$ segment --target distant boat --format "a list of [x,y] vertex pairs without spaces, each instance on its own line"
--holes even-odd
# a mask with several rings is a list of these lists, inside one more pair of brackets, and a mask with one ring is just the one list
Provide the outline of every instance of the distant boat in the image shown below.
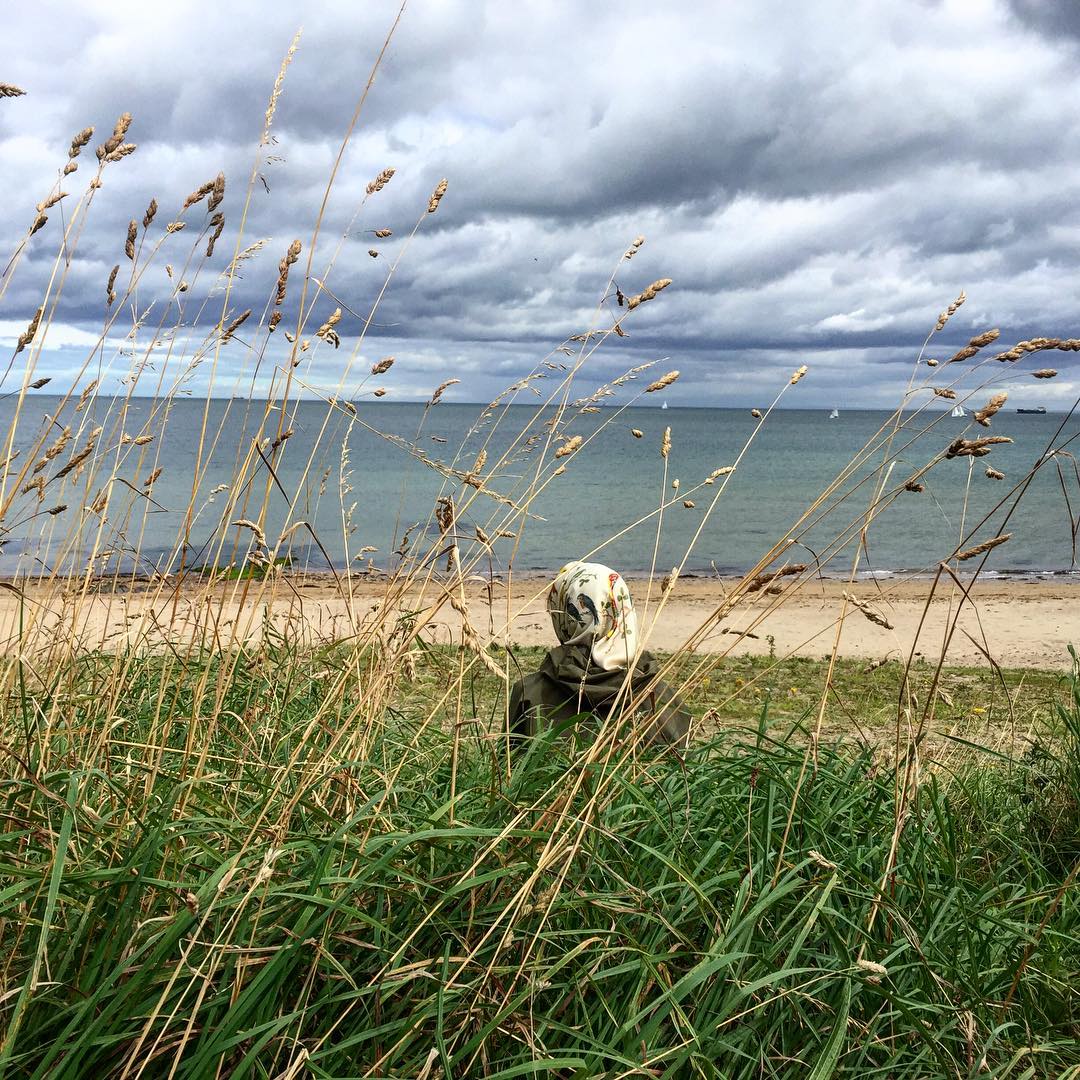
[[669,406],[667,401],[664,401],[661,407],[664,410],[668,409]]
[[837,408],[833,408],[829,415],[829,419],[832,420],[838,419],[840,415]]
[[1017,412],[1023,414],[1036,414],[1041,415],[1046,413],[1047,411],[1045,407],[1039,406],[1040,407],[1028,408],[1017,408]]
[[967,415],[962,405],[957,404],[953,409],[950,416],[957,418],[962,418]]

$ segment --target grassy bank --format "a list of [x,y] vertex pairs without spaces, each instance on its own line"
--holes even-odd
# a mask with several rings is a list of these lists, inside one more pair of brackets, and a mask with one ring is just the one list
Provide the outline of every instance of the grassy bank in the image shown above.
[[[463,723],[427,723],[403,690],[370,707],[378,666],[346,648],[301,657],[268,649],[240,658],[125,658],[87,656],[55,677],[56,693],[14,679],[2,736],[15,769],[0,785],[0,932],[3,936],[3,1074],[31,1076],[488,1076],[1055,1076],[1080,1074],[1080,1013],[1074,992],[1080,964],[1080,904],[1072,884],[1080,856],[1080,686],[1040,675],[1019,698],[1042,701],[1027,752],[1009,760],[986,752],[924,776],[896,829],[897,774],[871,749],[823,743],[806,770],[805,739],[779,716],[801,693],[812,694],[824,666],[802,661],[777,672],[772,692],[742,694],[729,722],[696,744],[686,760],[606,757],[586,763],[571,741],[541,740],[508,771],[501,742],[468,696],[485,703],[486,676],[463,686]],[[748,659],[718,670],[696,712],[754,676]],[[897,665],[868,676],[862,715],[896,691]],[[416,682],[444,680],[451,653],[421,656]],[[984,701],[994,680],[950,671],[946,680]]]

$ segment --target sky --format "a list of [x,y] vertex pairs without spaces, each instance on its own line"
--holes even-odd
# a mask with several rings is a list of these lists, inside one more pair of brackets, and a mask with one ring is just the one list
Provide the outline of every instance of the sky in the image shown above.
[[[928,352],[943,356],[993,326],[1005,345],[1031,336],[1080,337],[1080,6],[1055,0],[830,0],[666,5],[409,0],[391,38],[329,191],[312,267],[332,294],[316,295],[308,334],[342,301],[341,349],[318,342],[299,370],[302,384],[327,390],[392,354],[385,400],[424,400],[443,379],[459,378],[444,400],[484,401],[537,367],[570,335],[608,326],[620,312],[604,291],[611,276],[626,295],[666,277],[673,285],[624,319],[625,338],[608,337],[588,358],[580,386],[597,385],[642,362],[682,373],[666,393],[672,405],[762,406],[802,363],[810,372],[784,399],[792,407],[894,407],[929,330],[962,288],[969,298]],[[93,124],[96,135],[61,188],[69,193],[25,246],[0,298],[0,357],[13,348],[48,288],[64,285],[47,330],[14,366],[37,350],[35,374],[71,381],[93,355],[105,321],[105,279],[119,261],[122,283],[132,269],[123,252],[127,224],[155,197],[160,206],[139,258],[159,241],[169,220],[186,220],[185,231],[167,237],[109,334],[103,390],[119,389],[132,361],[122,337],[140,315],[139,348],[154,340],[147,327],[176,325],[173,350],[190,354],[227,305],[219,278],[235,251],[261,241],[227,295],[228,314],[255,309],[249,325],[185,381],[191,393],[246,387],[259,351],[258,388],[289,358],[289,342],[256,326],[274,290],[278,261],[294,237],[303,241],[302,272],[331,171],[399,2],[161,4],[44,2],[3,7],[5,57],[0,79],[27,92],[0,100],[0,267],[19,246],[65,160],[73,133]],[[97,169],[93,151],[124,110],[134,114],[128,137],[138,150],[107,167],[67,266],[56,262],[68,216]],[[1068,407],[1080,392],[1077,353],[1025,362],[1061,370],[1054,382],[1011,381],[1012,403]],[[225,229],[211,260],[203,257],[205,203],[179,213],[186,194],[223,170]],[[272,145],[259,147],[268,99],[286,50],[303,23],[274,117]],[[184,266],[196,245],[190,293],[178,298],[163,265]],[[296,324],[301,273],[293,275],[281,330]],[[390,184],[365,200],[365,186],[385,167],[397,170]],[[445,176],[449,186],[436,214],[424,213],[433,187]],[[360,342],[360,321],[382,292],[370,329]],[[646,241],[630,263],[619,257],[639,234]]]

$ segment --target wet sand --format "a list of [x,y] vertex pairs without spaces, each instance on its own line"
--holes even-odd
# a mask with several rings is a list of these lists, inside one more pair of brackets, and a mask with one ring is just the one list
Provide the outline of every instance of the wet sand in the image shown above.
[[[926,580],[859,581],[853,586],[833,580],[807,582],[775,596],[762,591],[741,600],[718,623],[715,616],[736,583],[708,577],[679,580],[660,610],[660,582],[630,581],[641,625],[649,647],[670,652],[692,641],[697,651],[715,654],[769,653],[815,657],[828,656],[836,643],[839,656],[872,659],[915,655],[936,659],[959,607],[948,648],[949,664],[987,665],[989,656],[1003,667],[1067,668],[1069,643],[1080,647],[1080,589],[1068,580],[988,580],[975,583],[970,602],[958,605],[964,594],[952,581],[941,580],[927,605],[932,583]],[[329,575],[268,583],[252,581],[179,588],[163,584],[78,594],[32,585],[19,594],[8,586],[0,589],[0,647],[36,652],[56,641],[90,649],[181,647],[197,639],[222,648],[258,638],[269,625],[309,641],[343,639],[363,632],[386,597],[386,581],[366,579],[339,586]],[[509,586],[469,581],[465,590],[469,618],[478,640],[549,646],[556,643],[544,605],[546,579],[517,579]],[[420,613],[428,641],[460,640],[462,620],[443,587],[433,582],[412,588],[394,601],[395,617]],[[845,592],[871,607],[891,628],[880,626],[843,598]]]

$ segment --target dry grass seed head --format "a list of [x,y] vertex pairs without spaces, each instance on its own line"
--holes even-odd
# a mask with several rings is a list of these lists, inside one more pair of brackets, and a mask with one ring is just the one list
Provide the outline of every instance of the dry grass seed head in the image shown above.
[[151,198],[150,202],[144,215],[142,223],[144,229],[148,228],[152,222],[158,210],[158,206],[156,198]]
[[679,378],[680,374],[679,370],[674,370],[665,374],[646,388],[644,393],[653,393],[664,389],[673,383]]
[[124,249],[125,255],[132,261],[134,261],[135,255],[135,243],[137,236],[138,226],[136,220],[131,220],[128,226],[126,239]]
[[212,257],[216,243],[223,231],[225,222],[223,214],[219,212],[213,215],[210,223],[214,229],[209,237],[206,253],[207,258]]
[[390,180],[395,175],[395,169],[391,167],[385,169],[378,173],[374,180],[367,185],[366,192],[369,196],[383,189]]
[[577,435],[569,439],[555,451],[554,458],[560,458],[568,456],[578,450],[583,442],[583,436]]
[[1055,369],[1040,369],[1032,372],[1032,376],[1037,379],[1050,379],[1056,377],[1059,372]]
[[990,447],[994,445],[1012,443],[1012,438],[1005,436],[989,436],[967,441],[961,437],[956,439],[946,450],[945,455],[946,459],[965,456],[978,457],[986,456],[990,451]]
[[942,330],[951,316],[962,306],[966,299],[966,295],[962,289],[957,298],[939,317],[934,332],[938,332]]
[[869,621],[887,630],[894,629],[893,625],[888,621],[886,617],[866,603],[848,592],[844,591],[842,594],[845,600],[860,611]]
[[650,284],[644,291],[636,296],[626,298],[626,306],[628,310],[632,310],[641,304],[654,298],[658,293],[672,284],[672,279],[668,278],[659,279]]
[[1011,537],[1011,533],[1005,533],[997,536],[971,548],[958,553],[955,557],[958,561],[965,561],[991,550],[1007,542]]
[[806,564],[792,564],[773,571],[759,574],[749,582],[746,592],[753,593],[773,584],[777,580],[783,577],[797,575],[803,573],[807,568]]
[[443,178],[439,182],[433,192],[429,200],[427,211],[430,214],[434,213],[437,209],[440,202],[447,191],[448,183],[447,179]]
[[722,476],[727,475],[735,471],[735,466],[726,466],[713,470],[703,483],[710,485],[714,483],[716,479]]
[[395,356],[388,356],[374,364],[371,369],[371,374],[376,375],[383,374],[391,368],[395,361]]
[[993,395],[984,407],[978,410],[974,414],[974,418],[976,422],[985,427],[990,427],[990,420],[1003,406],[1007,399],[1007,393],[1002,392]]
[[212,183],[207,204],[207,211],[211,212],[215,211],[222,201],[224,196],[225,186],[226,181],[223,173],[219,172]]
[[761,419],[763,413],[759,409],[753,408],[755,409],[751,409],[751,416],[756,419]]
[[808,372],[808,366],[804,364],[793,373],[790,380],[790,384],[793,385],[797,384]]
[[213,189],[215,181],[211,180],[203,184],[188,195],[182,206],[182,210],[185,210],[191,206],[199,202],[209,194]]
[[440,401],[445,390],[451,386],[459,383],[460,379],[452,378],[443,382],[437,387],[427,405],[432,406],[436,404]]
[[31,343],[37,332],[44,309],[39,307],[30,322],[25,332],[18,338],[15,351],[15,355],[21,352],[25,347]]
[[990,466],[986,467],[985,474],[988,479],[1000,481],[1005,479],[1005,474],[997,470]]
[[672,445],[671,434],[671,428],[669,426],[665,428],[662,438],[660,451],[661,457],[666,459],[668,456]]
[[630,431],[633,437],[640,440],[643,436],[643,431],[639,429],[635,428],[631,428]]
[[249,318],[252,313],[252,309],[246,309],[229,324],[225,329],[221,338],[222,343],[229,341],[237,329]]
[[936,396],[949,400],[953,400],[957,398],[957,393],[951,389],[945,388],[934,388],[933,391]]
[[12,98],[25,95],[26,91],[12,84],[0,83],[0,97],[5,98]]
[[388,228],[374,230],[374,236],[380,239],[389,238],[392,234],[392,230]]

